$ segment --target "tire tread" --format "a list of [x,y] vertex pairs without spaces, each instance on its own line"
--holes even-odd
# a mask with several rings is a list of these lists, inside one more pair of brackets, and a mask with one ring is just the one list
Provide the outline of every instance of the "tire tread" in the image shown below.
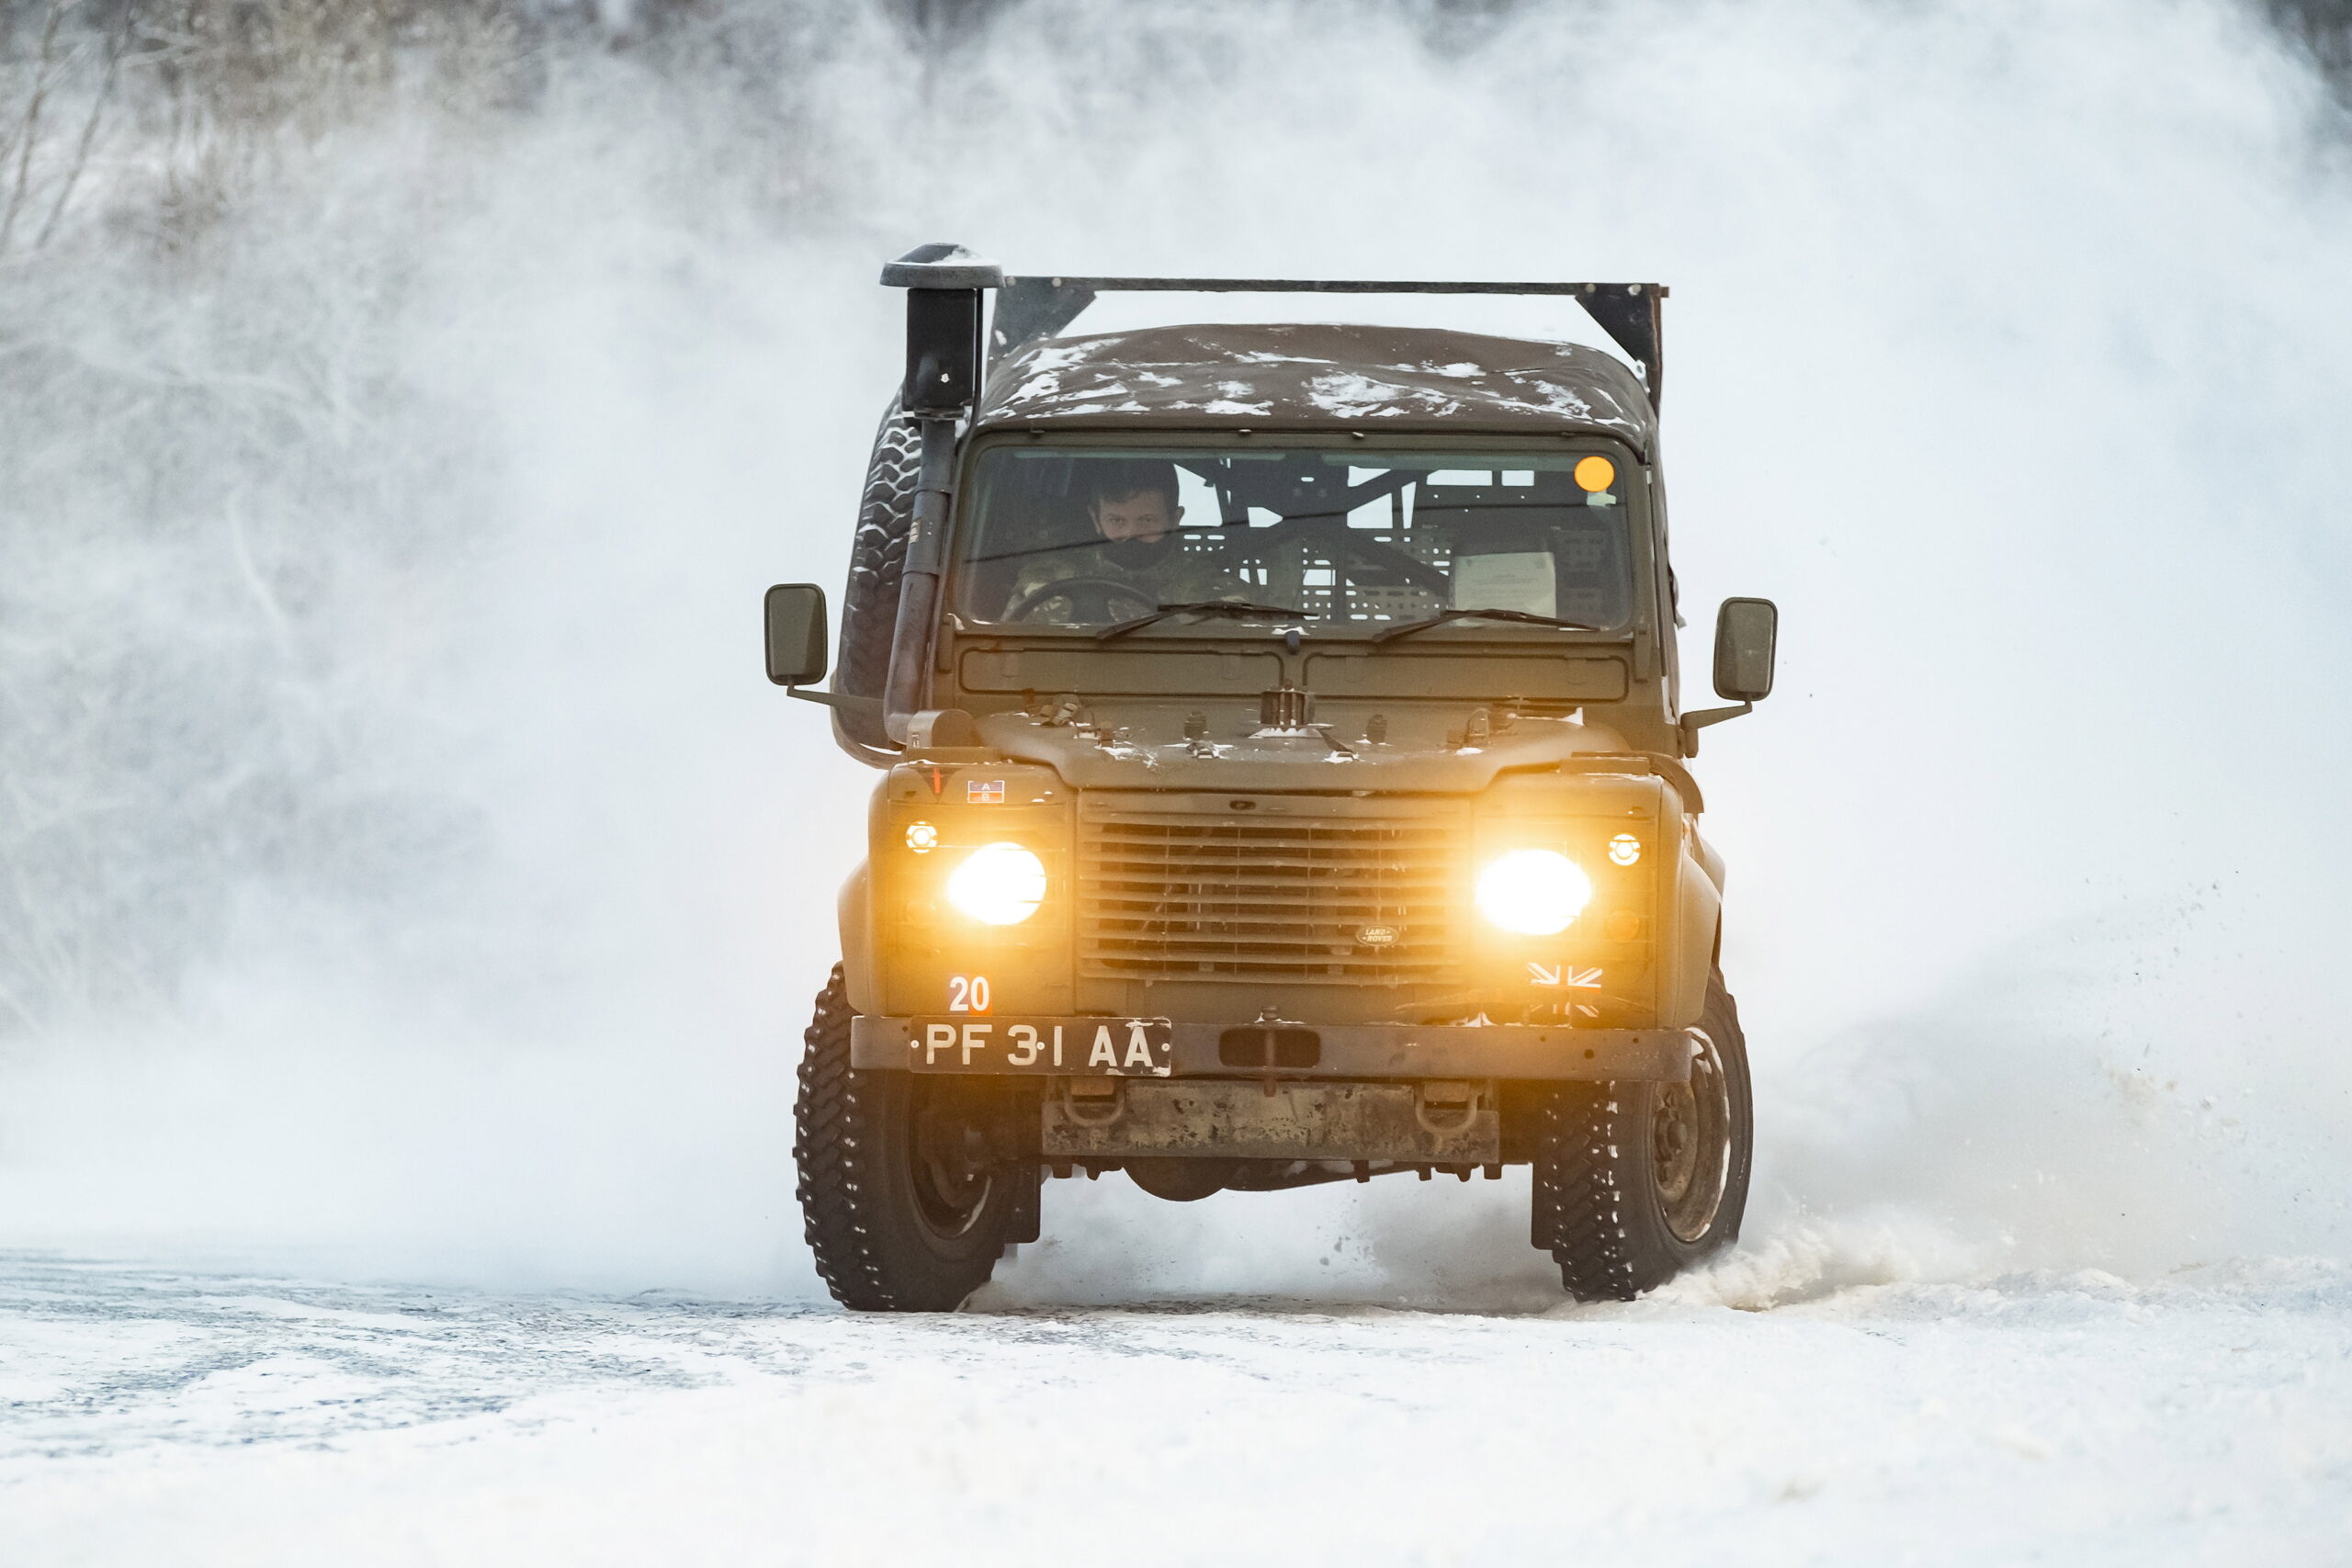
[[[844,694],[880,698],[887,685],[902,576],[920,470],[921,439],[919,423],[903,412],[894,393],[878,423],[861,496],[842,604],[834,688]],[[844,712],[841,719],[853,737],[869,745],[888,744],[876,717]]]
[[1616,1155],[1625,1143],[1623,1103],[1612,1084],[1559,1086],[1544,1096],[1538,1110],[1534,1244],[1549,1251],[1561,1268],[1564,1284],[1578,1301],[1632,1300],[1645,1289],[1624,1214],[1623,1162]]
[[874,1153],[874,1138],[863,1134],[868,1116],[857,1074],[850,1066],[850,1010],[842,967],[836,964],[817,999],[814,1016],[803,1037],[806,1048],[798,1068],[795,1120],[796,1194],[804,1216],[804,1235],[819,1273],[836,1300],[854,1309],[885,1311],[896,1306],[875,1239],[875,1220],[865,1201],[876,1186],[864,1162]]
[[1533,1169],[1531,1241],[1554,1257],[1567,1290],[1578,1302],[1629,1301],[1668,1281],[1684,1268],[1736,1241],[1744,1213],[1752,1156],[1752,1108],[1744,1042],[1733,999],[1718,976],[1712,976],[1705,1017],[1730,1085],[1733,1145],[1722,1203],[1710,1232],[1695,1246],[1673,1238],[1656,1209],[1645,1113],[1649,1088],[1640,1083],[1559,1084],[1540,1090],[1530,1102]]

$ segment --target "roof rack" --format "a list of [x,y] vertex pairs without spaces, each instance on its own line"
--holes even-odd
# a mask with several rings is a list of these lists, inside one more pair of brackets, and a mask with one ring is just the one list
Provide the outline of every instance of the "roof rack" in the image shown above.
[[1670,290],[1655,283],[1538,281],[1405,280],[1084,276],[1001,276],[991,333],[994,352],[1000,355],[1065,329],[1101,294],[1117,292],[1188,292],[1563,296],[1574,299],[1603,332],[1640,367],[1654,407],[1658,401],[1662,380],[1662,302]]

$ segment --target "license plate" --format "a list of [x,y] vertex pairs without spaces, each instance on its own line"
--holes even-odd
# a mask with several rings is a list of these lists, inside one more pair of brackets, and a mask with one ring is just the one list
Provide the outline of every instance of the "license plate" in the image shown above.
[[1169,1077],[1172,1062],[1172,1022],[1167,1019],[909,1019],[907,1057],[915,1070],[1144,1077]]

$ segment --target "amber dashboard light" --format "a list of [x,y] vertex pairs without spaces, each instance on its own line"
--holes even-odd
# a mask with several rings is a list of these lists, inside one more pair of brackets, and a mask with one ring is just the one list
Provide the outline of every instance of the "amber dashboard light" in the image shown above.
[[1643,847],[1638,838],[1629,833],[1621,833],[1611,838],[1608,846],[1608,857],[1612,863],[1622,867],[1629,867],[1638,863],[1642,856]]
[[1615,468],[1609,458],[1595,455],[1586,457],[1577,463],[1573,470],[1573,476],[1579,488],[1589,493],[1599,493],[1609,490],[1615,477]]
[[917,854],[928,853],[938,846],[939,837],[936,828],[926,822],[918,821],[908,825],[905,835],[905,842],[908,849]]

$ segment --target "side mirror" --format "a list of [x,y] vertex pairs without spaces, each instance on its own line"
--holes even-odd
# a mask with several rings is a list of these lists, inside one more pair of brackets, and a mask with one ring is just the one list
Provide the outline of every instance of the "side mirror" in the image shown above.
[[785,686],[810,685],[824,679],[829,664],[828,616],[823,589],[813,584],[780,584],[770,587],[763,597],[767,674],[772,682]]
[[1770,694],[1774,677],[1778,610],[1772,601],[1758,598],[1734,598],[1724,601],[1719,612],[1713,655],[1713,686],[1720,697],[1737,702],[1754,704]]

